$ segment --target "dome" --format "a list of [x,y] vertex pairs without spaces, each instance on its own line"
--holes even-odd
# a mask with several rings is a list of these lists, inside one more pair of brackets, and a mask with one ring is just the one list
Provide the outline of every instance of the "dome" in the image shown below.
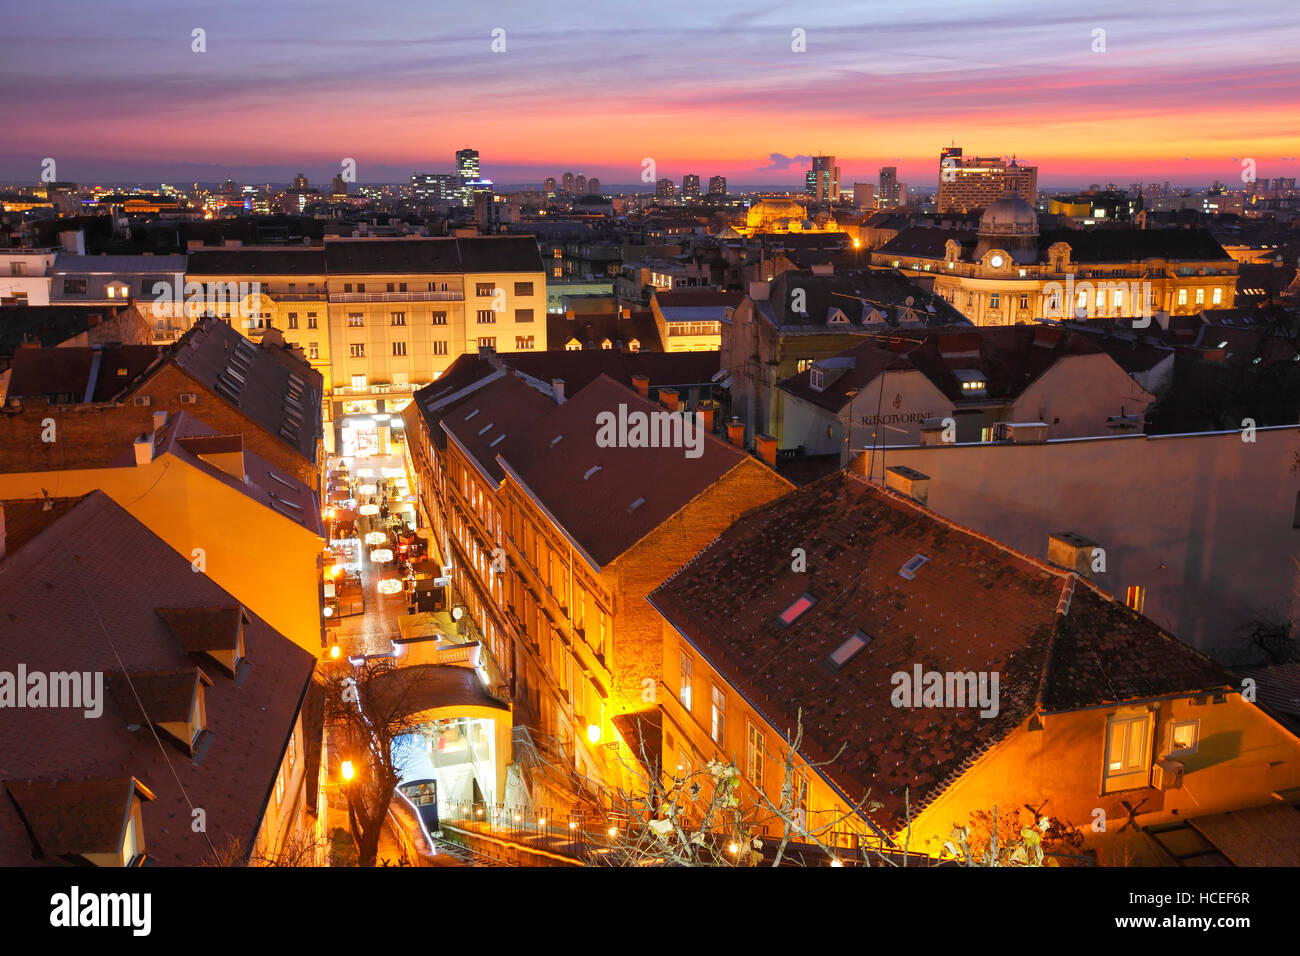
[[1036,236],[1038,232],[1038,220],[1036,210],[1018,194],[1008,193],[988,206],[982,214],[978,233],[982,235],[1023,236]]

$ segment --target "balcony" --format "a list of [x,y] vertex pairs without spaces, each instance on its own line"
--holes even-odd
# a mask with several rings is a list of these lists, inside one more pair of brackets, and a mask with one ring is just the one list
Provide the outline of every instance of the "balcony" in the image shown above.
[[463,301],[465,297],[462,290],[445,291],[358,293],[329,293],[329,301],[341,303],[427,302],[450,301]]

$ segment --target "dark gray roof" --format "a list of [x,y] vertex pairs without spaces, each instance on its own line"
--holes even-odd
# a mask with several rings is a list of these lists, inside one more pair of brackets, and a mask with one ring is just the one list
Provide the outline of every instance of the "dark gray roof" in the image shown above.
[[501,272],[544,272],[538,245],[531,236],[498,236],[493,237],[418,239],[371,239],[327,241],[325,248],[326,268],[330,274]]
[[325,254],[323,249],[303,247],[299,249],[285,248],[261,248],[227,249],[191,252],[189,256],[188,273],[194,275],[323,275],[325,271]]
[[[768,299],[756,305],[784,330],[827,330],[832,309],[838,309],[849,321],[848,330],[881,331],[885,326],[896,327],[905,319],[926,326],[970,326],[970,321],[942,298],[922,288],[899,272],[891,269],[864,269],[828,275],[818,275],[808,271],[792,270],[780,274],[771,282]],[[804,311],[800,314],[793,309],[796,289],[803,292]],[[873,318],[873,312],[883,316],[883,326],[878,317]]]

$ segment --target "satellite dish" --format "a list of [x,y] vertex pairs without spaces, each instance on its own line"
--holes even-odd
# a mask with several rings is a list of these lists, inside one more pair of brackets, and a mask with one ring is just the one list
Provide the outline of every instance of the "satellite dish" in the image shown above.
[[914,302],[914,297],[908,296],[905,300],[905,305],[909,308],[913,306]]

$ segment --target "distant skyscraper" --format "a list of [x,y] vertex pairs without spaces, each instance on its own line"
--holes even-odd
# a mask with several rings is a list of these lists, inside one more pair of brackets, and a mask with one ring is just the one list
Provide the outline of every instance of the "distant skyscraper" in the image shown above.
[[656,185],[656,196],[660,198],[672,198],[675,194],[675,187],[673,181],[667,178],[659,179]]
[[681,194],[685,198],[696,198],[700,196],[700,177],[696,174],[685,174],[683,177]]
[[709,183],[709,193],[715,195],[726,195],[727,191],[727,182],[726,177],[718,175],[710,178]]
[[594,177],[587,181],[587,194],[592,195],[601,195],[600,180]]
[[479,155],[477,150],[466,148],[456,152],[456,173],[464,180],[478,180],[480,176]]
[[[308,180],[305,174],[300,173],[293,179],[293,190],[304,190],[308,188]],[[233,183],[229,183],[232,187],[230,191],[233,191]]]
[[839,170],[835,163],[835,156],[814,156],[812,160],[812,167],[808,174],[811,179],[811,188],[807,191],[815,197],[817,202],[834,202],[839,200]]
[[417,202],[431,203],[441,201],[459,200],[461,183],[460,177],[454,174],[417,174],[411,176],[412,195]]
[[333,179],[332,190],[333,195],[338,196],[348,196],[348,186],[341,173],[335,175]]
[[580,195],[585,194],[587,181],[584,174],[579,173],[575,176],[573,186],[573,193]]
[[853,191],[854,203],[857,209],[862,210],[870,209],[874,208],[876,204],[875,193],[875,187],[872,183],[858,182],[853,183]]
[[554,194],[556,191],[557,181],[555,177],[546,177],[544,184],[544,191],[548,194]]
[[574,174],[571,172],[565,172],[562,177],[562,191],[567,194],[572,194],[574,187]]
[[899,199],[897,175],[897,167],[888,166],[880,168],[879,180],[878,203],[883,208],[891,208],[899,205]]
[[960,147],[948,147],[941,149],[937,205],[939,212],[966,212],[987,207],[1008,193],[1016,193],[1032,206],[1037,202],[1037,167],[1019,165],[1014,158],[1008,161],[998,157],[964,157]]

